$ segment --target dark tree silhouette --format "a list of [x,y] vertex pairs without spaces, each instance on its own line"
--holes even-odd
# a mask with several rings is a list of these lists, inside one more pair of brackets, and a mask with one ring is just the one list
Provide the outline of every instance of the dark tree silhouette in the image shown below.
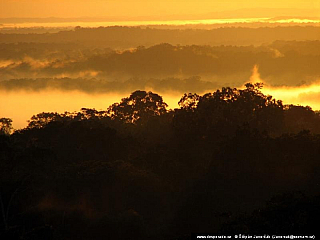
[[13,130],[12,125],[12,119],[8,118],[0,118],[0,134],[3,134],[7,135],[11,134],[12,130]]
[[252,128],[259,129],[259,131],[263,131],[278,132],[283,123],[283,106],[281,101],[277,101],[270,96],[265,95],[259,90],[262,88],[262,84],[258,83],[254,84],[246,83],[245,89],[227,88],[223,88],[213,93],[206,94],[200,97],[197,110],[200,120],[204,124],[203,129],[207,129],[208,131],[221,129],[228,130],[228,134],[235,131],[237,128],[247,124]]
[[157,94],[151,92],[141,91],[135,91],[127,98],[123,98],[120,103],[116,103],[112,105],[108,108],[108,112],[112,119],[118,120],[122,121],[126,123],[137,123],[141,124],[149,120],[150,118],[163,115],[167,112],[167,104],[163,101],[162,97]]
[[287,129],[287,131],[297,133],[304,130],[309,130],[313,132],[314,133],[320,133],[320,118],[319,114],[317,114],[310,108],[312,107],[306,106],[307,107],[301,106],[289,105],[285,107],[285,122]]
[[[311,108],[291,105],[283,107],[282,102],[261,93],[262,84],[248,84],[242,89],[226,87],[202,96],[195,94],[184,94],[179,102],[180,108],[169,111],[161,96],[152,92],[136,91],[119,103],[113,104],[105,111],[83,108],[79,112],[51,113],[41,113],[32,117],[27,128],[8,134],[0,134],[0,216],[0,239],[99,239],[111,237],[118,239],[188,239],[191,232],[257,233],[294,231],[298,234],[316,230],[318,226],[314,222],[319,211],[319,198],[312,198],[319,194],[320,168],[319,158],[320,148],[320,136],[316,134],[320,126],[319,117]],[[271,206],[263,208],[264,204],[275,195],[293,191],[302,191],[311,198],[298,198],[293,195],[271,202]],[[6,130],[12,122],[2,120]],[[244,218],[238,217],[245,214]]]
[[28,122],[28,128],[41,128],[45,126],[49,123],[53,121],[57,121],[62,120],[63,117],[58,113],[50,112],[45,112],[35,115],[34,114]]
[[197,94],[188,93],[188,94],[185,93],[179,101],[178,103],[181,109],[189,110],[193,110],[197,108],[199,102],[200,96]]

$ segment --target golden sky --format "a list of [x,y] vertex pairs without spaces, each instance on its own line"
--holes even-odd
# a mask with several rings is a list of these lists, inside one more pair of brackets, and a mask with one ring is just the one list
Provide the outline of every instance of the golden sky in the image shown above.
[[46,17],[63,17],[67,18],[74,17],[112,17],[110,16],[121,17],[154,16],[181,15],[195,15],[223,11],[227,11],[246,8],[283,8],[306,9],[320,9],[320,0],[245,0],[241,1],[229,0],[217,0],[213,1],[203,0],[141,0],[137,1],[131,0],[0,0],[0,17],[22,17],[20,18],[31,17],[37,18]]

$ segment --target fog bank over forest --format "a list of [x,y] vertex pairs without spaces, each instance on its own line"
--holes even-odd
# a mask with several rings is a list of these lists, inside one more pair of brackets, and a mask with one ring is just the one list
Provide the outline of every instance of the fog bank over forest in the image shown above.
[[[19,95],[31,100],[27,109],[21,118],[5,105],[0,106],[2,114],[8,114],[16,120],[15,126],[24,127],[27,119],[41,109],[39,103],[45,96],[49,108],[42,111],[78,111],[84,102],[79,99],[86,99],[87,107],[104,109],[113,103],[114,96],[119,100],[137,89],[157,92],[162,95],[173,109],[183,94],[189,92],[201,94],[214,91],[225,86],[241,87],[247,82],[264,82],[264,94],[271,94],[287,103],[309,105],[316,109],[320,109],[317,103],[320,97],[317,85],[320,79],[320,28],[313,26],[261,27],[257,28],[241,27],[230,27],[211,29],[173,29],[145,27],[118,27],[85,28],[80,27],[55,33],[25,33],[23,28],[18,34],[0,34],[0,85],[1,97],[15,103],[16,109],[24,104]],[[64,104],[54,103],[58,93],[64,100]]]
[[[174,78],[185,79],[193,77],[199,77],[203,80],[220,84],[241,84],[247,81],[253,67],[257,65],[262,78],[271,85],[284,85],[293,86],[312,83],[318,80],[320,75],[319,65],[320,53],[320,40],[312,41],[277,41],[259,46],[235,46],[223,45],[219,46],[197,45],[173,45],[165,43],[148,47],[141,46],[127,50],[115,50],[108,48],[102,48],[84,47],[78,44],[64,43],[0,43],[0,68],[1,80],[48,78],[94,78],[109,81],[126,81],[132,78],[143,79],[161,79]],[[10,84],[3,84],[13,87],[14,83]]]

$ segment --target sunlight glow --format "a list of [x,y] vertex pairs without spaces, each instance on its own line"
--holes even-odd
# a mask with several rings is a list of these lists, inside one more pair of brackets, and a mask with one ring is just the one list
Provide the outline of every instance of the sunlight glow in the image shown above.
[[43,23],[35,22],[13,23],[4,23],[0,25],[0,29],[15,28],[21,28],[44,27],[54,28],[69,27],[75,27],[77,26],[94,28],[95,27],[121,26],[150,26],[171,25],[175,26],[192,25],[196,25],[200,24],[207,25],[232,24],[241,23],[262,23],[283,24],[287,24],[291,23],[298,24],[306,23],[313,24],[320,24],[320,19],[298,19],[300,18],[284,19],[260,18],[231,18],[229,19],[211,19],[189,20],[179,20],[157,21],[120,21],[98,22],[89,22],[91,21],[83,22],[51,22]]
[[253,68],[251,77],[250,78],[250,82],[255,83],[260,82],[264,84],[262,91],[266,95],[270,95],[278,100],[282,100],[284,104],[307,105],[311,107],[315,110],[320,110],[320,81],[311,85],[293,86],[271,86],[261,78],[259,73],[259,69],[256,64]]
[[[81,108],[94,108],[97,110],[106,110],[112,103],[120,102],[122,98],[130,96],[130,93],[122,93],[94,94],[88,94],[77,91],[68,91],[47,90],[38,92],[30,91],[0,91],[0,95],[2,99],[6,99],[6,101],[0,101],[0,109],[1,117],[10,117],[13,121],[13,126],[16,130],[27,126],[27,122],[33,115],[44,112],[54,112],[63,113],[67,111],[69,112],[80,111]],[[164,101],[168,104],[169,108],[174,108],[178,107],[178,102],[182,95],[183,94],[167,94],[161,95],[164,99]]]
[[262,90],[263,93],[271,95],[277,99],[283,100],[284,103],[287,104],[303,105],[303,106],[307,105],[313,108],[313,110],[319,110],[320,108],[320,83],[316,84],[313,84],[308,86],[286,87],[285,86],[281,87],[274,87],[266,85],[265,86]]

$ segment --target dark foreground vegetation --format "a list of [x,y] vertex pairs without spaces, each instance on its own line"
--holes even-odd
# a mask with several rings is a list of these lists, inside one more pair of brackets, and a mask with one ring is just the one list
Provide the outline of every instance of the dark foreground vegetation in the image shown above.
[[11,119],[1,119],[0,152],[0,239],[188,239],[191,232],[271,234],[316,234],[320,209],[320,161],[320,116],[309,107],[286,105],[260,92],[260,84],[247,84],[245,90],[226,88],[200,96],[196,94],[185,94],[179,102],[180,108],[168,111],[167,106],[159,95],[150,92],[136,91],[119,103],[114,104],[105,111],[97,111],[93,109],[83,109],[78,113],[42,113],[32,117],[27,128],[11,133]]

